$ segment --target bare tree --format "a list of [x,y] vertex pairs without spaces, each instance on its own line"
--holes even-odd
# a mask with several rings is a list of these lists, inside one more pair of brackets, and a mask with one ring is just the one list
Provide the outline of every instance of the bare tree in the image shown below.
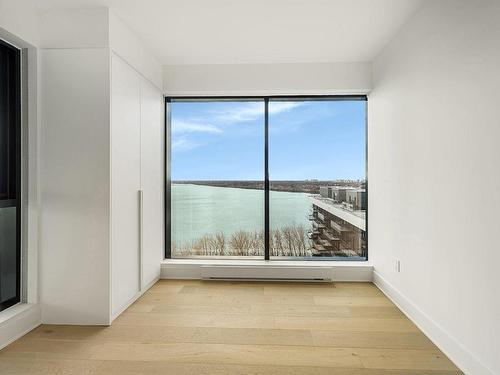
[[280,229],[274,229],[270,237],[273,238],[273,246],[272,248],[275,256],[280,256],[284,255],[284,246],[282,233]]
[[287,256],[294,255],[294,250],[295,246],[294,245],[294,240],[292,228],[287,226],[288,227],[285,227],[281,228],[283,234],[284,244],[284,249],[286,253]]
[[248,255],[248,253],[250,246],[250,238],[251,234],[242,230],[240,230],[232,235],[231,239],[230,239],[229,243],[231,250],[236,252],[235,256],[236,255]]
[[200,254],[208,256],[208,255],[212,255],[211,252],[211,245],[210,247],[211,241],[211,237],[208,235],[204,235],[197,241],[195,247],[199,252]]
[[211,245],[215,251],[215,255],[229,255],[227,254],[226,253],[226,244],[225,237],[222,231],[215,234],[216,235],[212,238]]

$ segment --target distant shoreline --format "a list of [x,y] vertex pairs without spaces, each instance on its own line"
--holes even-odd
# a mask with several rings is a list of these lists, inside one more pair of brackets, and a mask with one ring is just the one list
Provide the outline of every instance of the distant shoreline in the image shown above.
[[[320,181],[318,180],[306,180],[302,181],[270,181],[270,191],[287,192],[301,193],[318,194],[320,186],[339,186],[362,187],[365,185],[364,181],[346,180]],[[218,181],[172,181],[172,184],[185,185],[192,185],[216,187],[235,188],[257,190],[264,190],[264,181]]]
[[[232,189],[247,190],[255,190],[264,192],[263,188],[246,187],[226,186],[220,186],[201,184],[188,183],[184,183],[172,182],[172,185],[176,185],[197,186],[209,187],[218,188]],[[300,191],[295,191],[277,190],[270,188],[270,191],[277,192],[283,192],[302,194],[309,194],[311,193]]]

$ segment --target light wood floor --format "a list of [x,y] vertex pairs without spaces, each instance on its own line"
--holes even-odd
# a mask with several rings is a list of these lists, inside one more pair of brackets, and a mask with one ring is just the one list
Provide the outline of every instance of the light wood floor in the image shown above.
[[234,375],[305,375],[309,374],[328,375],[364,375],[383,374],[415,375],[460,374],[459,370],[372,284],[342,283],[331,284],[239,283],[164,280],[156,284],[109,327],[57,326],[42,325],[0,352],[0,374],[78,374],[95,375],[111,374]]

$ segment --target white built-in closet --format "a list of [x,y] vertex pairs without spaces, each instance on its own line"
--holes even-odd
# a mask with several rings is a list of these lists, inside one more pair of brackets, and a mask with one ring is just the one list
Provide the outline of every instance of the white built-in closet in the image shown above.
[[156,88],[140,75],[118,56],[112,53],[111,60],[111,217],[112,316],[116,317],[141,291],[157,279],[159,263],[161,259],[158,253],[162,242],[162,215],[163,205],[161,200],[163,183],[162,178],[162,115],[163,101]]
[[[41,222],[40,231],[40,299],[42,310],[42,322],[64,324],[108,324],[160,277],[160,263],[163,257],[164,125],[164,101],[161,89],[161,68],[129,30],[105,8],[58,11],[45,17],[41,56],[41,103],[40,166]],[[87,25],[98,25],[90,31]]]

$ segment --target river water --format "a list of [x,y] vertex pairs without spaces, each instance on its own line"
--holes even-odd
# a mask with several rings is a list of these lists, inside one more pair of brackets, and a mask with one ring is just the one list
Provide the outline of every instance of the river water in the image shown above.
[[[262,232],[264,228],[264,190],[218,187],[173,183],[171,190],[171,218],[172,240],[180,245],[194,241],[207,234],[211,235],[222,232],[227,236],[242,230],[249,232]],[[272,229],[293,225],[302,225],[308,229],[310,225],[308,218],[312,204],[307,193],[282,192],[270,191],[270,224]]]

